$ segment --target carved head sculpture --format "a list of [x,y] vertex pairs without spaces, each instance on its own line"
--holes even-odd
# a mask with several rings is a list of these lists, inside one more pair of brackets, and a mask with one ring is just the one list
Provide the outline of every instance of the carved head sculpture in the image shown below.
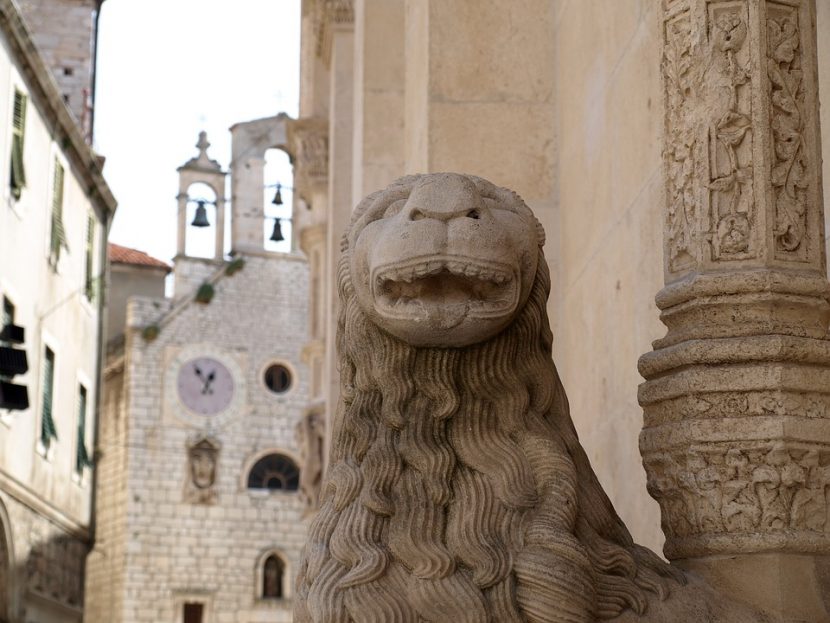
[[643,613],[650,597],[667,595],[674,571],[651,552],[635,544],[601,488],[578,441],[564,392],[551,359],[552,338],[545,309],[551,279],[541,250],[545,239],[540,225],[518,195],[472,175],[436,174],[401,178],[386,189],[369,196],[355,209],[339,263],[338,286],[341,302],[338,331],[341,396],[334,430],[329,468],[298,575],[295,620],[299,623],[452,621],[456,623],[509,622],[585,622],[614,617],[627,609]]
[[214,440],[207,438],[202,438],[188,445],[188,464],[189,472],[185,490],[185,497],[194,502],[211,502],[215,496],[214,492],[219,444]]

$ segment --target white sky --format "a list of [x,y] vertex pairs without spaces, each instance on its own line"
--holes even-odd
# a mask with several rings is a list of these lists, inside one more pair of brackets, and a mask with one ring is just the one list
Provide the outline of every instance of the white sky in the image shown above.
[[[235,123],[284,113],[297,116],[299,87],[300,0],[107,0],[103,5],[100,18],[95,125],[95,149],[107,158],[103,172],[119,203],[110,238],[113,242],[142,250],[168,262],[176,252],[177,168],[198,153],[195,147],[200,129],[207,131],[210,144],[209,155],[227,169],[230,157],[230,126]],[[278,182],[291,187],[291,168],[285,155],[275,151],[266,166],[266,185]],[[211,256],[214,228],[188,228],[188,253]],[[283,191],[284,206],[278,209],[270,203],[275,189],[267,189],[266,216],[290,216],[291,191]],[[283,232],[287,239],[290,228],[283,221]],[[276,250],[289,250],[286,241]],[[274,220],[266,219],[269,232]],[[215,221],[209,207],[209,220]]]

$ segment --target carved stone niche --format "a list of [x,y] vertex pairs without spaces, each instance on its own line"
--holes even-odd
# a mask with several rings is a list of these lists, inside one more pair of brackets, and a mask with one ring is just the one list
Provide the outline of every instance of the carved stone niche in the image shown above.
[[217,494],[216,487],[217,481],[218,459],[221,446],[217,440],[211,437],[200,437],[187,444],[187,470],[184,489],[184,501],[196,504],[212,504],[216,502]]
[[294,619],[297,623],[428,622],[590,622],[598,620],[755,623],[767,620],[748,606],[737,604],[695,576],[684,573],[634,542],[602,489],[577,438],[564,391],[551,357],[552,338],[546,311],[551,278],[542,251],[545,232],[518,194],[473,176],[443,173],[401,178],[385,190],[368,196],[354,211],[339,267],[340,313],[337,338],[341,388],[327,474],[298,572]]

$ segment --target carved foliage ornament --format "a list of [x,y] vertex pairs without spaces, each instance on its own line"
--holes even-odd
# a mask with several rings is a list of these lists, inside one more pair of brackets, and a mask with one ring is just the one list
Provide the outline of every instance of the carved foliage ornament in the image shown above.
[[695,248],[696,228],[696,203],[698,146],[696,136],[696,127],[692,120],[693,99],[698,88],[692,54],[691,25],[688,9],[666,21],[665,27],[665,41],[662,68],[665,88],[666,106],[666,148],[664,157],[667,176],[668,214],[668,245],[667,254],[670,271],[674,272],[690,268],[696,262],[697,252]]
[[661,505],[664,531],[668,537],[684,537],[708,534],[767,534],[792,530],[830,535],[830,520],[827,495],[830,484],[830,447],[806,443],[784,442],[745,443],[739,444],[704,444],[688,449],[649,455],[645,459],[649,480],[649,492]]
[[808,193],[809,184],[804,142],[805,98],[797,8],[769,2],[767,25],[767,75],[769,82],[771,104],[772,160],[771,176],[775,203],[775,226],[776,256],[789,259],[807,260],[807,250],[804,242],[807,224]]

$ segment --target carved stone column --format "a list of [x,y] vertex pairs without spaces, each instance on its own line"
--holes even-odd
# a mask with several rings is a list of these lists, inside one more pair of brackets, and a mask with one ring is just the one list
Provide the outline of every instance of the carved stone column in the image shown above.
[[656,298],[668,331],[638,363],[645,380],[638,395],[646,417],[640,443],[651,494],[661,505],[666,557],[713,575],[772,612],[793,608],[809,620],[826,620],[818,588],[787,592],[784,586],[794,572],[806,586],[821,575],[822,556],[830,553],[830,342],[827,335],[830,310],[824,246],[814,0],[662,0],[666,196],[665,287]]

